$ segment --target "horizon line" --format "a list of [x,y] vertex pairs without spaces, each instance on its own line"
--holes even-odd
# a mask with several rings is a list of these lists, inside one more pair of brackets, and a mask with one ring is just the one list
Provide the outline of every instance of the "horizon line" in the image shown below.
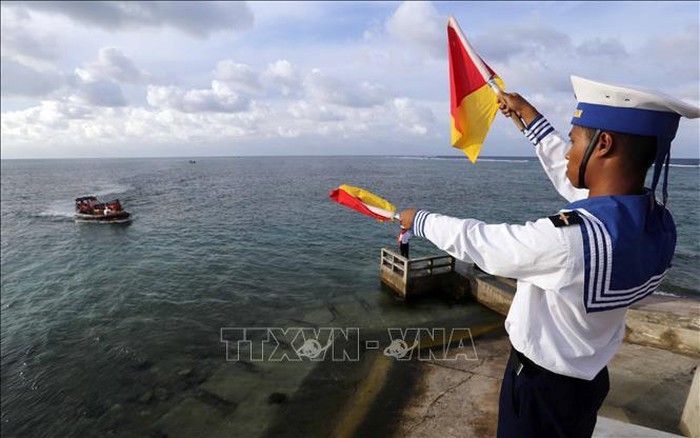
[[[209,155],[197,156],[183,155],[161,156],[108,156],[70,157],[14,157],[8,158],[0,157],[0,161],[23,160],[88,160],[111,159],[188,159],[229,158],[319,158],[342,157],[374,157],[397,158],[407,157],[412,158],[434,158],[469,159],[464,155],[445,155],[423,154],[419,155],[403,154],[398,155],[386,154],[345,154],[323,155],[316,154],[310,155],[281,155]],[[528,158],[537,159],[537,155],[485,155],[478,157],[483,159],[504,158],[516,158],[523,159]],[[700,157],[674,157],[670,160],[700,160]]]

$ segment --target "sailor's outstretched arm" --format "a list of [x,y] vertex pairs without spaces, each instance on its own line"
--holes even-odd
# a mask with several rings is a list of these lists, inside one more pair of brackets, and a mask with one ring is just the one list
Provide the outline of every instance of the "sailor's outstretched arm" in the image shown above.
[[544,289],[555,289],[569,270],[570,261],[567,241],[563,231],[546,218],[521,225],[497,224],[489,224],[473,219],[462,219],[436,214],[423,210],[406,210],[400,213],[402,225],[411,227],[416,236],[424,237],[440,248],[459,260],[472,261],[488,273],[528,281]]
[[567,162],[566,155],[569,145],[542,115],[538,115],[526,128],[523,132],[535,147],[536,153],[545,172],[559,194],[570,202],[587,198],[588,194],[588,189],[578,189],[573,186],[566,175]]
[[500,93],[499,98],[500,108],[503,114],[509,117],[513,114],[517,114],[526,122],[526,128],[522,133],[532,142],[536,149],[536,153],[545,172],[559,194],[570,202],[586,198],[589,190],[575,188],[566,177],[566,168],[567,162],[566,155],[569,145],[544,117],[526,100],[517,93]]

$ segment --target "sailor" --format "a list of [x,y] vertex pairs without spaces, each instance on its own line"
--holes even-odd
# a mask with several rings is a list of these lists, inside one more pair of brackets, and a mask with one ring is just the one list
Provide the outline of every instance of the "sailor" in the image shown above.
[[[469,260],[488,273],[517,279],[517,290],[505,322],[512,348],[500,391],[498,437],[591,437],[595,426],[597,413],[609,390],[607,367],[624,338],[626,308],[657,290],[669,268],[676,241],[675,223],[666,205],[670,147],[681,117],[699,118],[700,109],[660,93],[571,77],[578,103],[569,134],[571,147],[536,109],[516,93],[499,95],[500,110],[508,116],[517,114],[526,124],[525,136],[532,142],[547,176],[569,204],[555,214],[523,225],[487,224],[475,219],[461,219],[414,209],[401,211],[401,224],[460,260]],[[655,164],[650,188],[643,187],[650,164]],[[663,173],[662,202],[656,201],[655,190]]]
[[402,256],[408,259],[409,257],[409,253],[410,239],[414,236],[411,230],[407,228],[402,227],[400,232],[398,236],[398,240],[399,248],[401,256]]

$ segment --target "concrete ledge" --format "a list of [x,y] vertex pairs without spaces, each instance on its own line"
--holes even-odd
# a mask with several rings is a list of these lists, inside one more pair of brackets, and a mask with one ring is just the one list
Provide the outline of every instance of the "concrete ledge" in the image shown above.
[[516,290],[515,285],[510,279],[510,282],[503,281],[498,277],[492,276],[465,263],[458,263],[456,266],[456,271],[468,284],[471,295],[478,302],[488,308],[502,315],[507,315]]
[[593,434],[593,438],[617,438],[624,437],[647,438],[679,438],[680,435],[673,434],[628,423],[621,421],[599,416]]
[[652,346],[684,354],[700,354],[700,303],[692,300],[676,298],[670,298],[651,296],[632,306],[627,315],[626,322],[627,328],[625,340],[628,342]]
[[699,359],[657,348],[624,342],[608,366],[610,377],[610,391],[600,415],[650,428],[673,433],[680,433],[679,424],[692,381],[693,374]]
[[700,437],[700,367],[696,367],[689,394],[684,407],[679,427],[681,431],[687,436],[695,438]]

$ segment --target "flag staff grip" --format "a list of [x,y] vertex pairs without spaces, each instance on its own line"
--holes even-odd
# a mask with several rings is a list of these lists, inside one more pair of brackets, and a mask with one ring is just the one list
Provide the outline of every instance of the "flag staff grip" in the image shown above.
[[[464,35],[456,20],[452,17],[450,17],[448,23],[455,31],[472,61],[484,80],[496,95],[503,91],[499,85],[496,82],[488,69]],[[523,122],[517,114],[514,114],[511,118],[518,129],[522,132],[525,130],[525,126]]]
[[[519,130],[521,133],[526,129],[523,121],[514,111],[510,118]],[[496,95],[504,91],[493,78],[488,79],[488,85]]]

